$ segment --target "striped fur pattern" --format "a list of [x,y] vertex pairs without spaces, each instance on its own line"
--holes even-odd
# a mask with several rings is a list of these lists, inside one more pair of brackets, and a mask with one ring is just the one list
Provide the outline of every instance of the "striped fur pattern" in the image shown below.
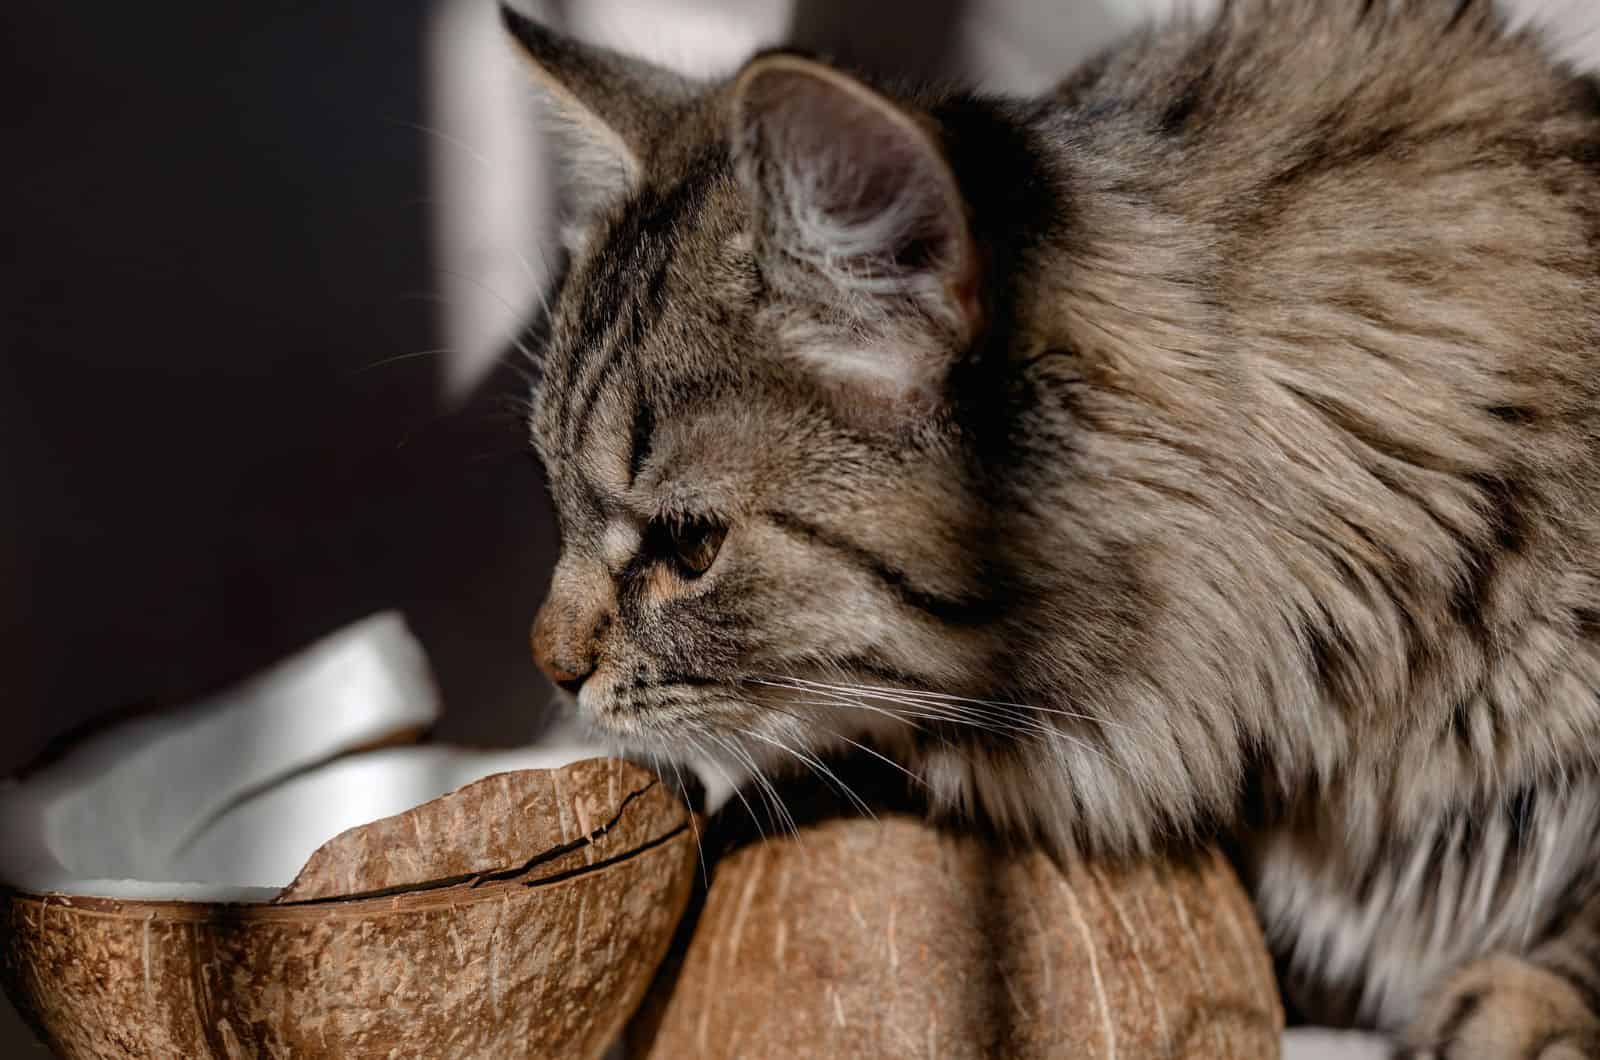
[[535,654],[592,719],[627,743],[728,769],[821,768],[831,752],[881,754],[925,788],[936,811],[967,813],[1050,842],[1124,855],[1221,832],[1236,845],[1296,1002],[1307,1015],[1411,1030],[1416,1047],[1454,1057],[1595,1056],[1600,813],[1600,89],[1555,63],[1533,35],[1509,32],[1485,0],[1237,0],[1207,19],[1178,19],[1137,34],[1037,99],[992,99],[954,91],[887,92],[800,55],[760,55],[732,80],[650,95],[661,76],[508,15],[542,82],[628,181],[593,213],[542,328],[532,431],[558,510],[564,550],[534,632]]

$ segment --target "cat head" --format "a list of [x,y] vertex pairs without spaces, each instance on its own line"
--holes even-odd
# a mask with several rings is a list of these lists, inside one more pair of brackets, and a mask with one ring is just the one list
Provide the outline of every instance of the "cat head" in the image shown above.
[[983,384],[968,365],[986,330],[986,268],[946,131],[927,111],[815,60],[787,53],[760,54],[729,80],[703,85],[608,51],[580,45],[507,11],[504,19],[568,133],[565,155],[581,230],[551,307],[530,423],[557,509],[563,551],[533,633],[534,652],[548,675],[574,693],[585,716],[625,740],[712,749],[724,740],[758,752],[762,741],[818,743],[888,717],[828,704],[822,683],[841,679],[957,689],[985,655],[996,570],[980,549],[989,516],[977,482],[985,472],[959,408]]

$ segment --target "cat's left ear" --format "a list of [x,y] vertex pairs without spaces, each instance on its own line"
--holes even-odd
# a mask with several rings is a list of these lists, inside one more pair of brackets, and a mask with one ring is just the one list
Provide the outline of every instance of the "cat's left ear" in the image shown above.
[[801,350],[817,367],[880,404],[905,398],[936,399],[952,359],[973,341],[979,326],[979,262],[963,198],[934,122],[831,67],[793,54],[775,53],[753,59],[734,81],[731,123],[737,170],[756,217],[757,254],[770,285],[812,309],[828,337]]
[[596,209],[639,188],[656,143],[672,132],[682,111],[702,89],[695,83],[659,66],[570,38],[519,13],[502,0],[500,7],[501,22],[551,105],[551,116],[558,119],[552,130],[561,134],[565,190],[574,201],[580,222]]

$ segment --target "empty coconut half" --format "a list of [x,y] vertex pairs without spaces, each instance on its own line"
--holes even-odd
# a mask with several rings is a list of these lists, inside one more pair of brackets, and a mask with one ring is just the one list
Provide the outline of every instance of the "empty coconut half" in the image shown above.
[[230,693],[176,714],[120,725],[0,793],[0,821],[8,840],[0,861],[0,979],[42,1038],[63,1057],[583,1057],[602,1053],[633,1012],[664,952],[689,895],[696,853],[686,808],[649,771],[575,745],[492,753],[437,747],[385,748],[338,759],[333,757],[431,724],[438,707],[421,653],[396,616],[381,616],[335,636]]

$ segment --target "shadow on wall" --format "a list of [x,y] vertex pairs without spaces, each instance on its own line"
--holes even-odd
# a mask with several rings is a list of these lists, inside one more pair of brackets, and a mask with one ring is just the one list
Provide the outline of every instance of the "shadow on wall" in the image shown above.
[[19,0],[0,13],[13,53],[8,98],[24,101],[10,136],[6,199],[13,249],[0,377],[0,447],[9,563],[21,574],[0,601],[0,702],[11,715],[0,771],[10,770],[52,735],[130,701],[170,702],[258,668],[336,626],[382,606],[404,607],[433,653],[450,697],[452,735],[480,742],[527,736],[545,693],[524,640],[554,548],[540,483],[515,424],[490,393],[446,418],[437,397],[432,315],[441,284],[431,260],[421,41],[429,0],[262,7],[182,0],[151,10]]
[[888,0],[872,4],[842,4],[834,0],[798,0],[790,20],[789,43],[818,53],[848,68],[891,77],[921,78],[949,76],[960,57],[959,29],[972,0]]

